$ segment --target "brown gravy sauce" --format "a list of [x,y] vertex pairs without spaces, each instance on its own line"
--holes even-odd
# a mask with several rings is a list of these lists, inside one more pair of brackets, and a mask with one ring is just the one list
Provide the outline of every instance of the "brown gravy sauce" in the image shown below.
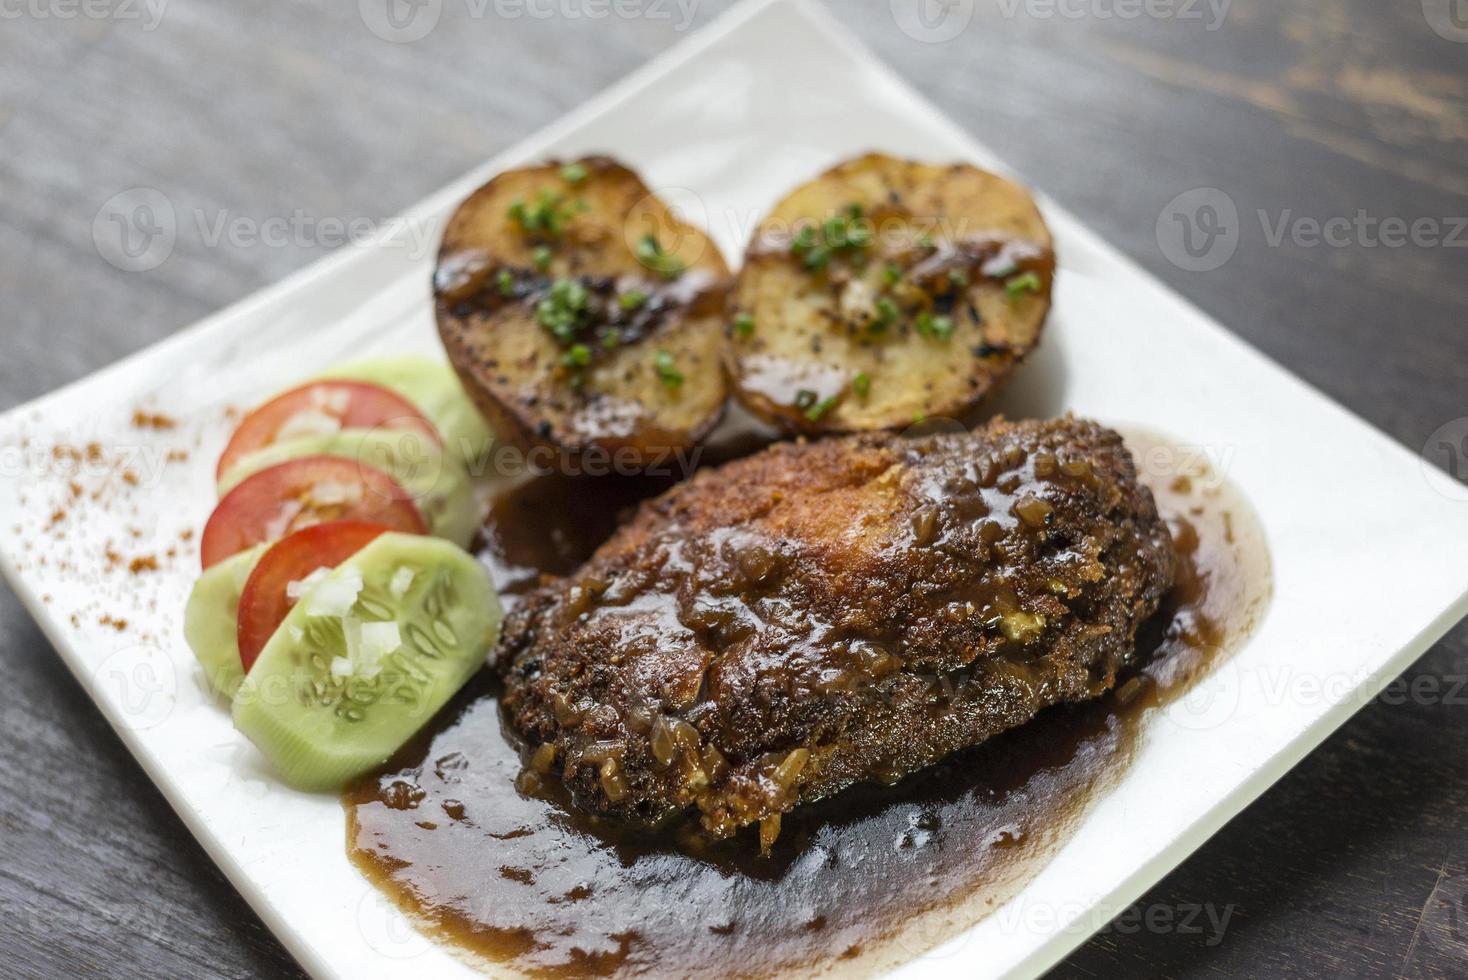
[[[1023,887],[1130,762],[1148,711],[1169,702],[1246,639],[1267,610],[1272,588],[1263,532],[1247,502],[1194,451],[1140,430],[1126,438],[1172,529],[1182,561],[1179,585],[1139,640],[1142,667],[1111,694],[1087,704],[1051,708],[1028,725],[955,756],[892,787],[862,786],[789,814],[771,856],[763,859],[751,834],[717,844],[688,831],[650,835],[626,830],[570,810],[563,798],[524,797],[514,788],[522,758],[502,718],[494,680],[483,676],[381,774],[346,794],[351,860],[423,929],[487,972],[544,976],[767,976],[800,973],[868,974],[911,958],[976,922]],[[496,501],[481,554],[512,603],[540,574],[569,571],[612,531],[619,512],[667,483],[624,481],[596,484],[548,476]]]

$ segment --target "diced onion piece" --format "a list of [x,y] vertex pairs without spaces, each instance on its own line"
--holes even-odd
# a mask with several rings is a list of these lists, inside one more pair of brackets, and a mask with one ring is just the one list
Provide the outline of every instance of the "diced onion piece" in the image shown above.
[[327,506],[354,503],[360,499],[360,486],[355,486],[332,480],[324,480],[315,484],[310,490],[310,498],[313,504]]
[[268,540],[274,540],[284,537],[292,524],[304,509],[304,502],[294,499],[288,499],[281,502],[279,514],[266,525],[266,535]]
[[410,589],[416,577],[416,571],[408,566],[401,566],[395,573],[389,584],[389,590],[395,599],[402,599]]
[[331,568],[321,567],[311,572],[305,579],[289,582],[286,588],[287,598],[293,601],[297,601],[308,594],[330,574]]
[[345,616],[342,620],[346,651],[346,656],[354,671],[361,662],[362,636],[362,622],[353,616]]
[[338,577],[327,577],[311,591],[307,599],[306,613],[311,616],[344,618],[355,605],[364,585],[361,573],[358,569],[349,569],[346,573]]
[[376,622],[361,625],[361,647],[359,661],[362,665],[369,667],[376,666],[382,658],[400,649],[402,645],[401,633],[396,622]]
[[342,422],[339,417],[317,409],[306,409],[292,415],[276,433],[276,441],[282,441],[302,437],[331,435],[342,431]]
[[319,386],[311,389],[311,399],[314,405],[325,412],[329,412],[336,416],[344,415],[348,411],[351,401],[351,393],[345,389]]
[[840,297],[840,306],[843,317],[849,322],[860,322],[872,317],[876,298],[874,290],[861,278],[853,278],[846,285]]

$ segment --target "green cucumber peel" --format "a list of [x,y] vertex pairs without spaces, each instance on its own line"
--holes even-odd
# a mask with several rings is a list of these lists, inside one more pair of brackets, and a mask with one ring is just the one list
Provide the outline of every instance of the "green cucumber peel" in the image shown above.
[[450,454],[457,457],[471,472],[483,472],[497,437],[464,389],[456,371],[445,361],[418,355],[404,355],[363,360],[335,367],[322,374],[319,378],[361,381],[379,385],[395,392],[414,404],[437,428]]
[[184,633],[186,641],[200,664],[211,692],[226,699],[232,699],[245,678],[238,645],[238,607],[243,590],[251,574],[269,545],[262,544],[224,560],[205,571],[192,590],[184,612]]
[[[487,572],[473,556],[446,542],[421,536],[386,533],[335,569],[295,605],[262,652],[236,694],[231,708],[235,726],[262,750],[290,786],[309,791],[335,790],[382,765],[437,713],[483,665],[497,638],[503,612]],[[381,637],[383,629],[398,640],[372,644],[367,637]]]

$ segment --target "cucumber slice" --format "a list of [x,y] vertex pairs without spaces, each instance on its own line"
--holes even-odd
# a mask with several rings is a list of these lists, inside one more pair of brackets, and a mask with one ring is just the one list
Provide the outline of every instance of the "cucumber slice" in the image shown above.
[[268,546],[263,544],[233,556],[205,571],[192,591],[184,612],[184,633],[186,641],[202,667],[211,692],[226,698],[233,698],[244,678],[238,643],[238,608],[242,592],[251,574]]
[[339,379],[361,381],[381,385],[408,399],[434,423],[451,455],[455,455],[475,473],[482,472],[488,461],[496,436],[463,388],[456,371],[447,362],[420,356],[408,355],[360,361],[336,367],[321,375],[321,379]]
[[295,606],[260,655],[233,700],[233,723],[273,761],[288,784],[303,790],[334,790],[385,762],[481,668],[498,634],[502,609],[486,571],[471,555],[445,542],[426,537],[388,533],[339,566]]
[[480,509],[464,466],[441,448],[416,435],[382,430],[350,430],[290,439],[248,454],[221,478],[218,489],[221,498],[248,476],[292,459],[316,455],[338,456],[359,461],[391,475],[413,497],[434,535],[467,547],[480,525]]

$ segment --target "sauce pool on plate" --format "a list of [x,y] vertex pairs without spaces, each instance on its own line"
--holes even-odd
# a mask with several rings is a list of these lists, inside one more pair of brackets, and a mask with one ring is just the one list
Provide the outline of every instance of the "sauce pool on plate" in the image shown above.
[[[760,977],[836,966],[841,973],[869,973],[909,959],[972,925],[1019,890],[1067,837],[1095,799],[1125,773],[1150,711],[1169,703],[1245,640],[1266,611],[1272,589],[1263,532],[1248,503],[1195,453],[1148,432],[1134,431],[1126,439],[1172,531],[1181,561],[1178,585],[1139,637],[1138,669],[1112,692],[1092,702],[1049,709],[1032,722],[890,786],[860,786],[787,815],[771,856],[762,857],[752,829],[729,841],[711,841],[688,825],[653,834],[589,817],[573,809],[555,781],[524,780],[520,745],[502,717],[496,683],[486,672],[387,768],[346,793],[349,854],[358,867],[424,929],[485,969],[542,976],[663,974]],[[666,486],[666,481],[588,483],[548,476],[499,498],[486,528],[481,553],[510,605],[543,574],[569,572],[613,531],[619,513]]]

